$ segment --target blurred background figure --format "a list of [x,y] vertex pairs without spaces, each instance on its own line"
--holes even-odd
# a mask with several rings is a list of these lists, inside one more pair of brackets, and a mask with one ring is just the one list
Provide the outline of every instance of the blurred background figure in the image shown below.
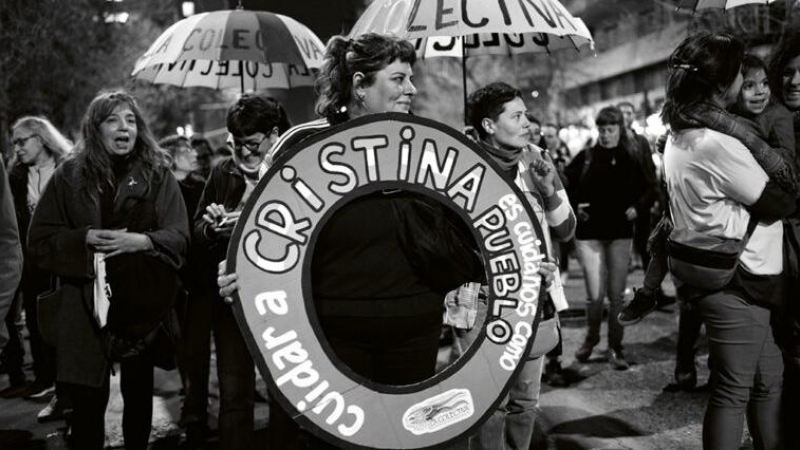
[[[170,169],[173,175],[178,182],[186,207],[188,213],[193,214],[196,209],[198,203],[205,183],[205,178],[202,173],[202,169],[199,163],[197,151],[190,145],[190,141],[187,137],[175,134],[161,139],[158,144],[162,149],[166,151],[171,162]],[[211,161],[207,157],[205,161]]]
[[40,412],[38,419],[42,422],[61,418],[65,404],[58,399],[63,396],[55,395],[56,363],[55,349],[45,343],[39,330],[37,303],[37,297],[52,287],[52,274],[33,266],[27,250],[27,233],[33,213],[46,186],[56,169],[69,154],[72,145],[46,118],[29,116],[18,119],[12,128],[12,142],[18,159],[9,177],[25,260],[23,275],[16,301],[21,301],[25,312],[25,321],[29,332],[31,353],[33,361],[34,380],[32,384],[14,392],[14,385],[20,386],[19,377],[24,377],[22,370],[23,343],[17,328],[12,329],[11,340],[15,364],[9,367],[11,386],[4,396],[9,397],[22,396],[28,399],[45,400],[52,396],[50,404]]
[[[0,252],[3,256],[0,260],[0,316],[5,317],[9,312],[22,275],[23,267],[23,261],[18,228],[11,194],[4,164],[0,160]],[[0,350],[6,347],[9,341],[9,335],[10,329],[6,329],[5,324],[0,321]]]
[[539,147],[543,147],[542,141],[541,130],[541,123],[537,117],[531,112],[527,110],[526,117],[530,125],[529,129],[530,135],[530,143]]
[[[206,180],[210,174],[214,152],[208,139],[196,134],[191,137],[190,144],[196,155],[197,165],[198,170],[203,180]],[[194,212],[191,210],[190,214]]]
[[211,157],[210,163],[212,168],[217,166],[221,161],[232,156],[233,154],[229,145],[226,144],[218,147],[215,149]]
[[587,295],[586,311],[588,326],[585,340],[574,356],[580,362],[587,362],[591,356],[594,348],[599,342],[604,300],[608,296],[610,305],[608,316],[608,359],[613,368],[625,371],[628,367],[622,345],[624,330],[616,318],[623,306],[623,295],[626,284],[634,222],[637,216],[637,205],[644,200],[648,185],[644,174],[629,149],[631,144],[626,133],[622,113],[615,107],[604,107],[598,114],[596,121],[599,132],[598,144],[578,154],[567,167],[568,194],[578,217],[575,246],[577,255],[583,269]]

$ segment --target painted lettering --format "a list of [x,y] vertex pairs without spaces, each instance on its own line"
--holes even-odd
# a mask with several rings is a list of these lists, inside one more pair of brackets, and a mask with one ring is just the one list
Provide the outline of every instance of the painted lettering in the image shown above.
[[486,169],[484,165],[476,164],[463,175],[455,180],[447,189],[447,194],[454,202],[458,203],[457,198],[463,198],[464,200],[462,207],[467,213],[472,213],[474,209],[478,195],[482,185]]
[[448,22],[443,21],[444,16],[453,14],[453,9],[444,7],[444,0],[437,0],[436,16],[435,25],[436,30],[442,30],[440,29],[451,27],[459,23],[455,20]]
[[417,174],[416,184],[426,185],[429,174],[433,181],[434,188],[439,191],[444,190],[450,177],[458,155],[458,152],[453,148],[448,148],[446,152],[444,164],[439,165],[437,158],[438,156],[435,142],[430,139],[426,139],[423,144],[423,152]]
[[232,47],[235,49],[245,49],[243,50],[249,49],[249,46],[245,45],[245,40],[250,30],[244,29],[234,29],[232,32],[232,40],[233,38]]
[[266,315],[268,310],[272,313],[278,315],[285,315],[288,311],[287,295],[284,290],[263,292],[255,296],[255,306],[260,316]]
[[468,26],[473,28],[477,28],[485,26],[490,20],[486,17],[481,18],[479,22],[474,22],[469,18],[468,13],[468,8],[467,6],[468,0],[461,0],[462,21]]
[[365,154],[367,173],[368,179],[370,182],[379,181],[379,174],[376,150],[387,147],[388,143],[388,140],[386,136],[366,136],[366,137],[353,138],[351,145],[354,151],[363,151]]
[[414,0],[414,4],[410,13],[406,28],[410,32],[416,32],[423,31],[427,30],[427,26],[423,25],[413,24],[419,11],[419,7],[422,0]]
[[332,192],[340,195],[344,195],[351,191],[357,186],[358,178],[356,171],[351,166],[344,164],[332,161],[330,156],[344,154],[345,150],[345,146],[339,143],[334,142],[323,147],[319,155],[319,162],[320,166],[325,173],[332,174],[337,174],[343,176],[346,180],[338,183],[332,180],[328,185],[328,189]]

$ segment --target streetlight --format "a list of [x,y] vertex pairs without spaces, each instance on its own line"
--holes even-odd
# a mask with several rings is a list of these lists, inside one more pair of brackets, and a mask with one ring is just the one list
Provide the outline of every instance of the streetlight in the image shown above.
[[192,1],[184,1],[181,5],[181,10],[184,17],[188,17],[194,15],[195,13],[195,3]]

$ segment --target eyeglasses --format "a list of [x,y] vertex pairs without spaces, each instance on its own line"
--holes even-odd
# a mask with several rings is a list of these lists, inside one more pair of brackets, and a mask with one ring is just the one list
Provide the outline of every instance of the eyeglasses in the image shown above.
[[244,147],[251,153],[256,153],[261,145],[269,136],[268,134],[265,134],[263,138],[256,143],[247,143],[234,139],[232,145],[233,149],[239,151]]
[[26,142],[32,138],[37,137],[37,135],[33,134],[26,137],[22,137],[14,139],[11,142],[12,146],[23,147],[26,143]]

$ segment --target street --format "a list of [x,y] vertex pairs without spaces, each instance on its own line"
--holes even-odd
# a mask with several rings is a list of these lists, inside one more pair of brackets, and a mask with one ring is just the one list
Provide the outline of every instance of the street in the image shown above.
[[[672,381],[674,351],[677,335],[677,304],[655,312],[636,325],[626,328],[625,353],[632,367],[627,371],[613,371],[605,360],[605,342],[600,342],[588,364],[577,363],[573,354],[583,340],[585,321],[582,316],[582,303],[586,293],[577,261],[572,260],[569,280],[565,286],[571,308],[563,318],[564,353],[561,359],[563,368],[586,378],[566,388],[553,388],[543,384],[540,402],[541,414],[532,449],[701,449],[702,416],[707,396],[705,392],[663,392],[662,388]],[[63,439],[64,421],[38,425],[35,414],[46,404],[20,399],[2,399],[0,403],[0,449],[17,450],[40,449],[55,450],[68,449]],[[180,415],[180,384],[177,372],[157,371],[151,450],[177,449],[182,432],[176,423]],[[116,377],[112,382],[112,394],[106,418],[107,444],[114,448],[122,448],[120,422],[122,405]],[[256,405],[256,433],[264,437],[267,420],[267,404],[259,401]],[[705,383],[708,377],[707,350],[701,344],[697,361],[699,385]],[[218,409],[218,388],[212,367],[211,412],[212,430]],[[642,276],[640,269],[629,274],[628,287],[640,286]],[[258,380],[258,391],[265,392],[264,381]],[[217,449],[216,441],[213,437],[207,449]],[[7,387],[7,380],[3,377],[0,389]],[[665,291],[672,293],[671,285],[665,285]],[[443,347],[442,358],[446,358],[447,349]]]

